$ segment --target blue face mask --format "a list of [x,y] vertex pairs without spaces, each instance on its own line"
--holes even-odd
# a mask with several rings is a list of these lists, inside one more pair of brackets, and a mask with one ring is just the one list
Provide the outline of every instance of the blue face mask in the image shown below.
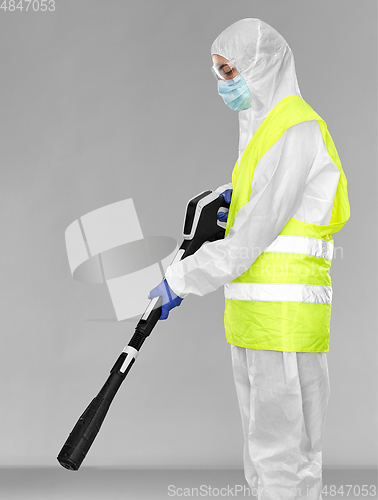
[[226,105],[228,105],[231,109],[239,111],[247,109],[251,107],[251,95],[246,83],[243,77],[239,73],[233,80],[218,81],[218,93],[223,99]]

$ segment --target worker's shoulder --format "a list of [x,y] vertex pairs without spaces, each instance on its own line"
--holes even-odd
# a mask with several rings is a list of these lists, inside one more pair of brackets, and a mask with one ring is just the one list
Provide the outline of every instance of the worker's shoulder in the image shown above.
[[291,126],[285,131],[285,135],[289,138],[291,138],[312,143],[317,143],[321,137],[321,133],[318,120],[309,120],[307,121],[302,121]]
[[320,131],[319,124],[318,120],[314,119],[313,120],[309,120],[301,121],[289,127],[288,130],[294,130],[296,134],[297,133],[303,134],[310,133],[317,134],[318,131]]

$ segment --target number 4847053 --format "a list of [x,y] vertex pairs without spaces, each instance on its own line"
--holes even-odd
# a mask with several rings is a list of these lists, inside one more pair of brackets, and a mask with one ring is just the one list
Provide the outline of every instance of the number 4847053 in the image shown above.
[[18,0],[20,1],[14,0],[3,0],[0,6],[0,9],[3,9],[5,11],[24,11],[22,10],[28,11],[29,9],[35,11],[55,11],[55,0]]

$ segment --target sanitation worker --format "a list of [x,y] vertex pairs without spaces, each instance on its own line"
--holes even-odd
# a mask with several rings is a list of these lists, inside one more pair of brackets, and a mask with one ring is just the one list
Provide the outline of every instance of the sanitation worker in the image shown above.
[[162,319],[190,293],[203,296],[224,286],[225,302],[224,324],[227,341],[230,345],[234,377],[244,432],[244,473],[252,492],[261,500],[322,499],[322,439],[330,388],[327,360],[332,292],[329,270],[333,253],[333,234],[341,229],[350,216],[346,180],[337,151],[325,122],[302,97],[298,85],[292,51],[282,36],[269,25],[259,19],[243,19],[231,25],[218,36],[211,47],[212,70],[218,82],[218,92],[225,103],[239,114],[239,152],[230,183],[221,186],[215,191],[231,202],[228,213],[218,218],[227,221],[225,238],[204,245],[193,255],[168,267],[164,280],[150,292],[149,298],[163,296]]

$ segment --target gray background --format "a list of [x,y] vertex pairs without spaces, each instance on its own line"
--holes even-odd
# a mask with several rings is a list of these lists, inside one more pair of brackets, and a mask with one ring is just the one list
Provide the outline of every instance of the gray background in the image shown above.
[[[376,242],[376,2],[343,0],[291,1],[121,1],[57,0],[55,12],[0,12],[0,138],[2,261],[0,381],[1,385],[0,465],[57,466],[56,456],[80,414],[102,386],[115,359],[134,332],[133,322],[94,322],[87,319],[115,316],[106,287],[75,282],[69,273],[63,231],[76,218],[102,206],[132,197],[145,235],[168,235],[180,241],[186,202],[201,191],[230,182],[238,144],[238,116],[223,104],[210,71],[210,46],[217,35],[231,23],[244,17],[257,17],[272,25],[284,36],[293,50],[300,89],[305,100],[327,121],[347,176],[352,216],[342,231],[334,236],[336,247],[340,247],[332,266],[334,293],[329,360],[331,396],[326,423],[323,457],[325,466],[375,466],[377,441]],[[158,324],[117,396],[85,464],[90,465],[160,467],[242,467],[242,430],[223,324],[223,289],[204,297],[190,296],[165,321]]]

